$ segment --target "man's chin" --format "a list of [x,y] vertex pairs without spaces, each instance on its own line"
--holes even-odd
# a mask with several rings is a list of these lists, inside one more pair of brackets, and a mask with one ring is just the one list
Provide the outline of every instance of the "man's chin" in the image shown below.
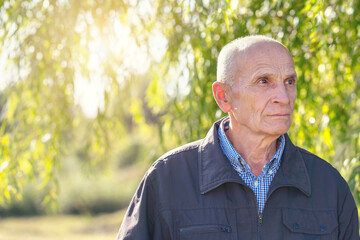
[[288,132],[289,128],[290,127],[277,127],[279,128],[274,128],[268,131],[269,135],[278,136],[280,136]]

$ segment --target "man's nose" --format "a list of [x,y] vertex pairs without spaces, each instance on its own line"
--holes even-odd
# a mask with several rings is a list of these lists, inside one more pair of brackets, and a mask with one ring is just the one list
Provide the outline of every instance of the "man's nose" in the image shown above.
[[285,84],[281,83],[283,84],[278,84],[274,90],[272,102],[274,103],[289,104],[290,102],[289,92],[288,91],[285,85]]

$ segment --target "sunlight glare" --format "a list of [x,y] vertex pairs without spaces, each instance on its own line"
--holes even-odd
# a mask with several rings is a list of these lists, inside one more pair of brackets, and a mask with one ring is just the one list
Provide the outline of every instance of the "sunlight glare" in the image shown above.
[[83,77],[78,71],[75,74],[76,79],[74,83],[74,88],[75,102],[80,105],[84,115],[89,118],[94,118],[98,115],[98,111],[103,112],[105,108],[104,95],[105,90],[107,83],[100,78],[90,77],[90,79]]
[[[80,17],[78,24],[75,28],[79,35],[86,31],[86,29],[90,30],[91,39],[86,39],[85,35],[80,41],[81,46],[86,48],[88,52],[87,61],[82,63],[87,63],[86,67],[90,77],[84,77],[79,70],[75,76],[75,91],[74,91],[76,103],[80,105],[85,116],[89,118],[96,118],[98,111],[104,111],[104,93],[107,88],[109,83],[104,80],[105,68],[113,62],[118,66],[115,70],[118,75],[116,78],[120,85],[129,75],[129,73],[144,74],[148,71],[152,60],[160,62],[166,52],[167,46],[167,40],[159,30],[152,32],[149,37],[149,45],[143,44],[138,46],[135,40],[131,35],[131,31],[129,26],[123,24],[117,17],[108,25],[100,29],[95,25],[87,25],[84,20],[85,18],[91,22],[92,17],[89,13],[84,16]],[[79,59],[84,58],[80,54]],[[105,35],[104,31],[110,33]]]

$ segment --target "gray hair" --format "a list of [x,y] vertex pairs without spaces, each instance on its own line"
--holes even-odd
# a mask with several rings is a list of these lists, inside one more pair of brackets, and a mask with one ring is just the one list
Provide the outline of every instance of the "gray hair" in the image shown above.
[[252,35],[254,36],[249,36],[238,38],[225,45],[220,52],[218,57],[217,64],[217,81],[226,83],[230,86],[232,86],[234,80],[239,70],[237,69],[238,65],[238,60],[239,53],[245,52],[245,50],[253,44],[257,42],[272,42],[277,43],[285,47],[282,43],[272,38],[266,36],[260,35]]

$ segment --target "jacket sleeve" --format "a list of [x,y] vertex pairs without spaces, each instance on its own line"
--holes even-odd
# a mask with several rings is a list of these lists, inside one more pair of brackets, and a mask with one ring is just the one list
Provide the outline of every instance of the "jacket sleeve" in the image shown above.
[[338,239],[349,240],[360,240],[359,233],[359,224],[358,211],[353,197],[348,186],[347,185],[343,188],[347,190],[339,215],[339,235]]
[[138,240],[136,239],[148,240],[152,239],[154,222],[154,212],[155,212],[153,204],[154,200],[152,196],[151,185],[147,173],[142,180],[135,194],[132,199],[125,215],[118,234],[117,240]]

